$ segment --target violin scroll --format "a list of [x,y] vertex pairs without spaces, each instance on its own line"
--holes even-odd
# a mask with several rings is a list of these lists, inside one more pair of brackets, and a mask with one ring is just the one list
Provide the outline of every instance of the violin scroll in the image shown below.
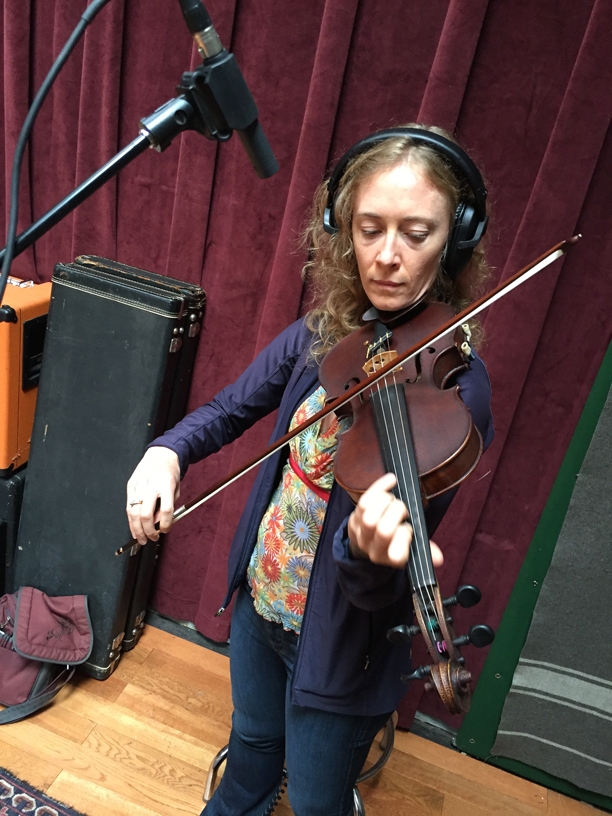
[[431,669],[431,675],[432,683],[425,685],[435,688],[450,713],[455,714],[466,713],[469,709],[471,698],[471,673],[457,662],[452,660],[435,664]]
[[449,712],[453,714],[464,713],[468,711],[471,698],[471,691],[470,687],[471,675],[458,661],[453,660],[431,665],[420,666],[409,675],[402,675],[401,679],[405,682],[409,682],[420,679],[429,678],[425,685],[427,691],[435,689]]
[[447,607],[458,604],[466,608],[476,605],[481,597],[479,589],[471,585],[463,585],[449,598],[442,600],[438,587],[434,587],[429,602],[423,603],[423,598],[416,593],[412,598],[418,625],[400,625],[388,630],[387,637],[392,643],[409,642],[414,635],[423,634],[427,648],[434,661],[432,665],[420,666],[410,674],[401,676],[404,682],[428,678],[424,688],[428,691],[435,689],[449,712],[455,714],[468,712],[471,699],[471,674],[464,666],[465,660],[460,652],[460,647],[470,644],[480,648],[490,645],[495,636],[493,629],[485,624],[477,624],[470,627],[468,634],[456,637],[452,628],[452,617],[444,611]]

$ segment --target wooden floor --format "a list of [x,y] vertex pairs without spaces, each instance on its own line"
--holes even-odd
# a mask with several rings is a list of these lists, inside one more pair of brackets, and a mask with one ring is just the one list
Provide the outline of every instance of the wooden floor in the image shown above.
[[[231,711],[227,657],[149,626],[135,649],[124,656],[113,676],[102,682],[81,676],[62,691],[56,701],[46,710],[25,721],[0,727],[0,765],[54,797],[91,816],[199,815],[208,763],[228,739]],[[378,776],[360,786],[368,816],[545,816],[594,816],[603,812],[409,733],[398,731],[392,756]],[[293,813],[285,799],[274,812],[286,816]]]

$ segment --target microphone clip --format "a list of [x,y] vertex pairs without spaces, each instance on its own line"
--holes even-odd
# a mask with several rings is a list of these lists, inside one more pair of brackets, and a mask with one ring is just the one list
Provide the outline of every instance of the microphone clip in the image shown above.
[[242,131],[248,128],[258,118],[258,110],[240,69],[233,55],[225,50],[194,70],[183,74],[181,83],[177,88],[193,105],[201,125],[198,129],[210,140],[225,141],[231,137],[233,130]]
[[232,54],[223,49],[219,54],[194,70],[183,74],[181,84],[176,87],[180,96],[166,103],[140,122],[141,133],[149,140],[151,147],[161,152],[168,146],[176,135],[184,130],[195,130],[210,140],[227,141],[235,129],[253,167],[260,178],[267,178],[278,172],[279,166],[259,122],[257,107],[236,61]]

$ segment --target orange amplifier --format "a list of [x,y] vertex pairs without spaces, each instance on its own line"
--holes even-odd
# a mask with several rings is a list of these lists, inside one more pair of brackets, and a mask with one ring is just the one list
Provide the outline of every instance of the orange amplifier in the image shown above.
[[51,283],[38,284],[9,277],[1,305],[9,306],[15,311],[15,322],[0,322],[0,476],[6,476],[26,463],[28,459],[37,392],[37,387],[42,361],[42,354],[51,290]]

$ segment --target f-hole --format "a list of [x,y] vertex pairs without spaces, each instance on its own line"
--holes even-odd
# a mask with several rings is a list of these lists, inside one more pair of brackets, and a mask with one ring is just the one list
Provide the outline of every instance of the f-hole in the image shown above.
[[[421,378],[422,374],[422,370],[421,355],[424,352],[419,352],[414,359],[415,363],[416,375],[417,376],[413,379],[408,378],[404,381],[408,384],[414,384],[418,382]],[[424,351],[430,354],[434,354],[437,350],[433,347],[427,347]]]

